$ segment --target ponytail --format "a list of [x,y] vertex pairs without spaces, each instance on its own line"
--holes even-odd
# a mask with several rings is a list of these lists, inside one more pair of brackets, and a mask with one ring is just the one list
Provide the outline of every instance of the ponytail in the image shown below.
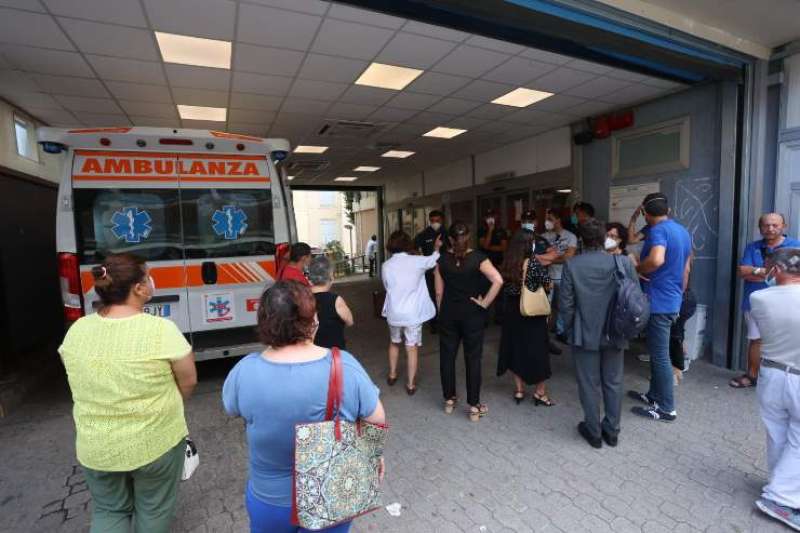
[[122,304],[127,300],[133,287],[137,284],[144,281],[146,272],[144,259],[133,254],[127,253],[109,255],[101,265],[92,267],[91,273],[94,279],[94,288],[101,300],[103,307]]

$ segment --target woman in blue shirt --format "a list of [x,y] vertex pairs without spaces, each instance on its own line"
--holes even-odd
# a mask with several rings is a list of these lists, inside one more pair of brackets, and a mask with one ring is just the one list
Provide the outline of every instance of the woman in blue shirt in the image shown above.
[[[246,503],[251,523],[251,533],[291,533],[307,531],[290,524],[294,456],[294,430],[296,423],[324,421],[332,354],[326,349],[312,343],[318,325],[314,297],[309,289],[294,281],[283,281],[275,284],[262,295],[258,315],[258,329],[261,340],[268,347],[263,353],[252,353],[237,363],[226,379],[223,389],[223,404],[227,413],[245,419],[249,454],[249,479],[246,490]],[[385,413],[379,398],[379,392],[363,368],[351,354],[342,351],[341,355],[344,372],[342,405],[340,410],[341,418],[352,422],[360,418],[372,423],[385,424]],[[350,522],[325,530],[330,532],[343,533],[350,530]],[[383,475],[383,464],[381,460],[381,479]]]

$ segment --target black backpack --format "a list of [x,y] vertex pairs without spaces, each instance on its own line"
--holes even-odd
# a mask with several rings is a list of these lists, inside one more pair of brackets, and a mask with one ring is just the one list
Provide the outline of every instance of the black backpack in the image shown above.
[[613,256],[616,268],[614,273],[617,286],[617,290],[609,310],[606,327],[606,332],[610,340],[627,340],[637,337],[646,326],[650,315],[650,306],[648,298],[641,289],[639,281],[628,278],[620,262],[620,256]]

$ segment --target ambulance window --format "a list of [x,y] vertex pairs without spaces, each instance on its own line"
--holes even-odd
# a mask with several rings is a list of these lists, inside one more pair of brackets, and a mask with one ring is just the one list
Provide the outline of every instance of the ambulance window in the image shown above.
[[74,200],[78,246],[82,265],[100,263],[110,253],[130,252],[141,256],[148,260],[183,260],[178,190],[165,189],[75,189]]
[[200,190],[182,189],[185,249],[187,258],[206,258],[240,256],[273,255],[275,250],[271,191],[267,189],[236,190],[230,189],[206,189]]

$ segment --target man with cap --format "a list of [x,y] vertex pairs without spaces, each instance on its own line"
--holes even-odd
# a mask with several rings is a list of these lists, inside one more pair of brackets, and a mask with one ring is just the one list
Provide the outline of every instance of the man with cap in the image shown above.
[[[478,232],[478,246],[481,251],[484,252],[494,266],[498,268],[502,265],[505,251],[508,244],[509,236],[506,230],[501,227],[499,213],[495,210],[491,208],[486,211],[481,227]],[[494,306],[495,310],[495,323],[500,323],[502,319],[502,307],[498,301]]]

